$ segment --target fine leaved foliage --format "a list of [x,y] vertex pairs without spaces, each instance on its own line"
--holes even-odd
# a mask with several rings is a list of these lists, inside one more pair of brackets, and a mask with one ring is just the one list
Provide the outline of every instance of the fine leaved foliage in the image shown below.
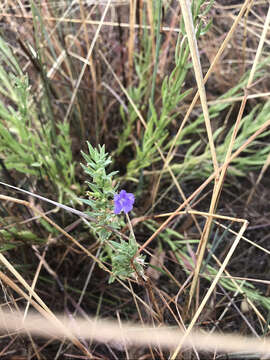
[[3,39],[0,36],[0,77],[1,81],[0,90],[0,155],[4,163],[7,170],[15,169],[26,176],[34,175],[38,179],[46,179],[52,186],[56,188],[60,199],[67,193],[74,198],[73,192],[71,188],[75,181],[74,171],[75,167],[72,157],[71,142],[68,123],[57,122],[56,126],[57,132],[54,137],[51,122],[47,119],[46,112],[42,112],[43,106],[39,107],[33,95],[31,86],[27,75],[23,73],[14,55]]
[[[117,196],[117,185],[113,185],[113,176],[119,172],[117,170],[106,174],[106,169],[112,162],[111,158],[105,151],[105,146],[98,146],[98,148],[93,148],[91,144],[87,142],[89,154],[82,152],[87,165],[81,164],[86,174],[89,175],[91,180],[86,182],[90,190],[86,192],[88,199],[79,199],[91,209],[86,213],[96,218],[97,222],[87,223],[95,237],[101,242],[101,252],[100,259],[105,262],[109,262],[112,267],[112,273],[109,282],[113,282],[117,276],[123,279],[131,277],[143,276],[143,271],[144,258],[140,256],[136,257],[138,247],[132,229],[127,241],[123,239],[122,235],[119,231],[125,224],[121,216],[117,215],[120,211],[118,201],[123,202],[122,192],[126,196],[132,196],[123,190]],[[126,213],[132,209],[134,197],[126,210],[123,206]],[[117,239],[110,240],[113,235]]]

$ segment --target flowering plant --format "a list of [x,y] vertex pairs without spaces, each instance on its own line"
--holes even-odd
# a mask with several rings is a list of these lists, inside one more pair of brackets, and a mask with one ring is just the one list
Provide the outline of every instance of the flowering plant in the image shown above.
[[[112,180],[113,176],[117,174],[117,171],[106,174],[106,167],[111,164],[111,157],[105,151],[105,145],[94,148],[87,142],[89,154],[82,153],[87,165],[81,164],[86,174],[90,175],[92,181],[86,181],[90,190],[86,193],[89,199],[79,199],[84,203],[90,207],[89,215],[97,219],[97,223],[87,223],[93,233],[100,241],[102,245],[102,249],[100,257],[102,261],[110,262],[112,267],[112,275],[109,282],[113,282],[118,275],[121,279],[125,279],[131,276],[136,278],[138,274],[143,277],[143,270],[144,258],[140,256],[133,259],[138,250],[138,245],[132,230],[128,241],[122,239],[120,231],[113,232],[108,229],[108,225],[113,230],[118,230],[125,225],[122,216],[116,216],[123,211],[126,214],[132,210],[135,199],[134,195],[123,190],[118,194]],[[116,237],[116,240],[109,240],[112,236]],[[130,220],[128,225],[131,227]]]

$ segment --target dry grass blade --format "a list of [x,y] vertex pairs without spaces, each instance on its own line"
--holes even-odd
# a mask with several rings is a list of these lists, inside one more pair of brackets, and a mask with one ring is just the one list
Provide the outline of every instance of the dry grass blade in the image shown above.
[[206,351],[214,351],[231,352],[235,351],[242,352],[248,352],[262,354],[270,354],[270,341],[266,339],[263,341],[250,337],[246,337],[235,334],[230,335],[212,334],[193,332],[186,336],[183,332],[168,327],[156,328],[139,326],[135,324],[127,324],[109,321],[92,319],[91,321],[80,319],[76,319],[76,325],[67,318],[59,316],[57,317],[63,326],[58,326],[54,323],[38,315],[29,313],[24,323],[22,314],[14,314],[1,312],[0,317],[0,326],[3,331],[17,331],[21,332],[28,331],[32,334],[44,337],[53,337],[62,338],[66,336],[67,330],[75,336],[93,340],[101,343],[116,342],[124,342],[128,348],[131,346],[138,346],[157,345],[165,349],[173,349],[181,340],[184,346],[189,348],[194,346],[198,349]]
[[193,67],[195,75],[201,102],[208,138],[209,143],[211,152],[214,170],[218,175],[218,165],[216,153],[211,125],[208,109],[205,87],[204,86],[203,77],[200,59],[195,32],[192,16],[190,3],[186,0],[179,0],[181,7],[183,16],[191,54],[192,58]]

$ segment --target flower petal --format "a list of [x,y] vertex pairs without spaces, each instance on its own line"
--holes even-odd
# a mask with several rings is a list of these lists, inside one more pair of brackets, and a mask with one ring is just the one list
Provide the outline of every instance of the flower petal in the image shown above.
[[119,214],[122,210],[123,211],[126,213],[127,213],[132,210],[135,199],[134,195],[131,193],[127,193],[125,190],[121,190],[119,194],[114,195],[114,212],[115,214]]
[[120,202],[117,201],[117,203],[115,200],[114,205],[114,212],[115,214],[119,214],[122,210],[122,206],[121,206]]

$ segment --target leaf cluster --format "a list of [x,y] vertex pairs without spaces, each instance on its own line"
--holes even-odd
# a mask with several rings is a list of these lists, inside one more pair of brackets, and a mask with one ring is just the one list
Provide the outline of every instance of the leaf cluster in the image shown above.
[[138,250],[138,246],[134,238],[131,235],[128,242],[121,240],[120,239],[120,243],[114,241],[110,241],[110,243],[113,247],[115,251],[112,254],[112,269],[113,275],[110,279],[110,282],[113,282],[117,276],[124,279],[128,277],[133,277],[137,278],[137,275],[143,276],[144,271],[143,267],[144,263],[144,257],[140,256],[133,260],[133,258],[136,254]]

